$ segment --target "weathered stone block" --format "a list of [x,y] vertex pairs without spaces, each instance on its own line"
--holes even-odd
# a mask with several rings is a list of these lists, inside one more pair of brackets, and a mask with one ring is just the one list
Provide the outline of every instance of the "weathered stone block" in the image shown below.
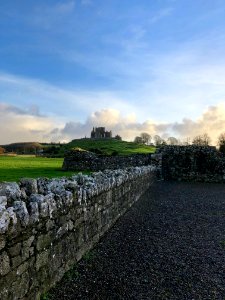
[[9,252],[10,256],[14,257],[15,256],[19,255],[21,250],[21,243],[17,242],[19,243],[16,243],[13,247],[9,248]]
[[29,266],[29,262],[27,261],[22,264],[17,268],[17,272],[16,272],[18,276],[19,276],[24,273],[24,272],[28,270]]
[[10,222],[10,216],[8,212],[7,211],[5,206],[0,205],[0,234],[6,232],[9,226]]
[[53,193],[49,193],[51,194],[47,194],[44,198],[44,200],[47,204],[48,202],[48,209],[49,217],[52,218],[53,216],[53,214],[57,209],[56,201],[54,199],[54,195]]
[[12,264],[13,269],[19,266],[22,262],[22,258],[19,254],[18,256],[14,257],[11,258]]
[[15,296],[14,295],[13,299],[22,299],[26,298],[24,296],[28,293],[29,285],[29,274],[30,273],[26,272],[21,275],[22,276],[17,276],[17,280],[12,283],[12,288],[11,286],[12,291],[16,291]]
[[6,275],[10,270],[10,260],[8,255],[7,252],[3,252],[0,256],[0,275]]
[[21,254],[22,252],[22,259],[23,261],[27,259],[33,254],[34,248],[32,247],[31,246],[34,240],[34,236],[31,236],[30,238],[24,241],[23,242],[22,249]]
[[37,240],[37,244],[36,247],[38,251],[40,251],[50,246],[50,245],[52,241],[52,239],[51,232],[49,233],[44,235],[40,235]]
[[48,220],[46,224],[46,230],[49,231],[53,229],[54,227],[55,229],[55,224],[53,220]]
[[12,228],[13,229],[14,229],[16,225],[18,220],[17,221],[17,217],[13,207],[8,207],[7,210],[8,213],[10,218],[10,225]]
[[0,206],[7,206],[7,197],[5,196],[0,196]]
[[3,238],[5,237],[0,237],[0,250],[1,250],[5,247],[6,243],[5,239]]
[[24,178],[20,179],[20,185],[25,191],[28,196],[32,195],[30,194],[34,194],[38,193],[37,180],[35,179],[27,178]]
[[57,239],[62,237],[64,235],[69,231],[71,231],[74,227],[74,225],[72,221],[70,219],[68,222],[63,225],[57,230],[56,237]]
[[14,182],[3,182],[1,183],[0,184],[0,196],[5,196],[7,197],[8,205],[12,204],[13,201],[20,200],[21,196],[21,191],[18,184]]
[[28,225],[29,221],[29,216],[27,208],[25,202],[21,201],[15,201],[13,205],[15,213],[16,213],[17,217],[20,221],[22,226],[26,227]]
[[61,196],[64,207],[66,207],[67,208],[72,206],[73,202],[73,193],[69,191],[66,191],[60,194],[60,196]]
[[47,265],[48,261],[49,251],[45,250],[46,251],[41,252],[43,253],[37,254],[36,265],[36,269],[37,271],[42,267],[46,265]]
[[28,209],[30,217],[30,223],[33,224],[39,221],[39,212],[38,203],[36,202],[32,202],[28,203]]
[[[48,204],[45,200],[44,196],[40,194],[32,194],[30,197],[29,201],[32,202],[36,203],[38,204],[39,212],[40,217],[44,217],[43,218],[48,216],[49,214],[49,209]],[[37,212],[36,214],[36,219],[37,217]],[[35,207],[34,209],[36,209]]]

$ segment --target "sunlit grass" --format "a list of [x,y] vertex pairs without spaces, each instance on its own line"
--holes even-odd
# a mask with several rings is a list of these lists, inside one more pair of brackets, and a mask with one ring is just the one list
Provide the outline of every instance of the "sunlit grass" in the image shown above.
[[114,139],[100,139],[96,140],[90,139],[78,139],[73,141],[66,145],[66,148],[78,147],[87,150],[97,149],[102,151],[105,154],[111,155],[112,153],[116,151],[118,155],[127,155],[141,153],[154,153],[155,151],[155,147],[153,146],[149,146],[135,143],[131,142],[121,141]]
[[63,161],[63,158],[45,158],[41,157],[23,156],[0,156],[0,181],[18,181],[20,178],[25,177],[31,178],[44,177],[52,178],[55,177],[70,176],[77,172],[65,171],[67,172],[61,170],[62,165]]
[[[19,155],[17,156],[0,156],[0,181],[18,181],[20,178],[25,177],[31,178],[44,177],[51,178],[55,177],[70,176],[78,172],[66,171],[62,171],[63,158],[51,158],[37,157],[30,155]],[[70,149],[74,147],[78,147],[82,148],[86,150],[97,149],[102,151],[102,153],[109,155],[113,154],[115,151],[119,155],[126,155],[140,153],[155,153],[155,147],[137,144],[132,142],[128,142],[120,141],[114,139],[104,140],[81,139],[79,140],[75,140],[65,146],[66,149]]]

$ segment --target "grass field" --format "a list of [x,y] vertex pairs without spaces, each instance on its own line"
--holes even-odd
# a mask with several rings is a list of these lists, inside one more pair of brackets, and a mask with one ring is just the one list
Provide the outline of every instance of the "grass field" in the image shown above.
[[155,152],[155,148],[156,147],[139,144],[132,142],[121,141],[114,139],[100,139],[96,140],[90,139],[77,139],[69,143],[65,146],[67,149],[75,147],[78,147],[87,150],[97,149],[102,151],[104,155],[105,154],[111,155],[114,151],[116,151],[118,155],[128,155],[138,153],[153,153]]
[[62,165],[63,161],[63,158],[47,158],[27,156],[0,156],[0,181],[17,181],[23,177],[35,178],[40,177],[46,177],[51,178],[55,177],[70,176],[76,172],[66,172],[61,170]]
[[[31,178],[44,177],[52,178],[55,177],[70,176],[77,172],[66,172],[61,170],[63,158],[50,158],[38,157],[26,155],[20,155],[16,156],[0,156],[0,181],[18,181],[20,178],[25,177]],[[151,153],[155,152],[155,147],[145,146],[147,145],[142,145],[131,142],[120,141],[112,139],[106,140],[101,140],[82,139],[78,140],[75,140],[68,144],[64,146],[62,156],[64,156],[64,151],[70,149],[74,147],[78,147],[87,150],[91,150],[95,149],[100,150],[102,154],[106,154],[110,155],[115,152],[119,155],[126,155],[138,153]]]

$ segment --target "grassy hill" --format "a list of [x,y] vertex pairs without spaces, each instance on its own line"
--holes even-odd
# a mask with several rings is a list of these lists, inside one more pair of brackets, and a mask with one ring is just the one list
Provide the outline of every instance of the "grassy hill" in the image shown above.
[[76,139],[65,145],[65,149],[69,149],[77,147],[90,151],[95,152],[100,154],[111,155],[127,155],[139,153],[154,153],[155,151],[155,147],[151,146],[143,145],[132,142],[120,141],[121,140],[111,139]]
[[36,154],[42,152],[43,156],[48,157],[54,157],[63,158],[66,151],[73,148],[80,148],[100,154],[105,155],[127,155],[139,153],[154,153],[156,147],[139,144],[132,142],[121,141],[116,139],[89,139],[83,138],[81,139],[76,139],[66,144],[54,143],[49,144],[47,143],[37,143],[33,142],[27,143],[15,143],[7,145],[3,145],[3,148],[8,152],[14,152],[18,154]]

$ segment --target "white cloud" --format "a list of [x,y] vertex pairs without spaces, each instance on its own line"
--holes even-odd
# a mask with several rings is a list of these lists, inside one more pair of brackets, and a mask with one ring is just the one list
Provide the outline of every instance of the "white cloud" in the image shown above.
[[24,107],[29,107],[37,103],[41,110],[48,114],[60,116],[61,114],[61,118],[73,118],[77,120],[84,120],[86,116],[96,110],[100,110],[104,107],[110,106],[115,109],[119,108],[122,113],[131,113],[137,110],[136,106],[131,103],[124,98],[111,91],[97,90],[96,91],[65,88],[61,88],[39,80],[30,79],[19,76],[15,76],[10,74],[0,73],[0,81],[1,97],[0,101],[11,103],[15,105],[19,104]]
[[112,131],[114,135],[118,134],[122,136],[124,140],[133,140],[135,136],[140,135],[141,132],[147,132],[152,135],[158,134],[163,137],[174,136],[183,140],[188,137],[192,138],[197,135],[207,133],[211,136],[213,143],[216,144],[217,137],[224,131],[225,125],[225,107],[223,103],[216,106],[210,106],[202,113],[200,117],[195,120],[191,119],[184,119],[180,122],[166,123],[160,123],[153,120],[147,120],[143,122],[138,122],[135,114],[122,115],[120,111],[110,108],[94,112],[87,118],[85,122],[78,122],[70,121],[63,123],[61,119],[39,115],[41,114],[33,114],[31,110],[25,110],[18,107],[0,103],[0,117],[1,121],[0,134],[1,137],[0,144],[4,144],[12,142],[27,141],[38,141],[42,142],[59,141],[69,141],[76,138],[89,137],[92,126],[103,126]]
[[220,133],[221,133],[225,131],[225,105],[223,104],[219,104],[216,106],[211,106],[205,111],[202,114],[197,120],[185,119],[180,123],[178,123],[170,124],[172,131],[182,137],[189,137],[193,138],[195,136],[200,134],[207,133],[209,134],[211,138],[213,143],[216,144],[217,139]]
[[[0,73],[1,100],[13,104],[19,103],[21,107],[25,107],[25,113],[37,115],[38,111],[31,113],[29,109],[30,105],[38,103],[41,111],[53,118],[57,116],[61,124],[58,130],[54,130],[54,139],[58,138],[69,139],[89,134],[92,124],[97,126],[104,123],[127,139],[131,139],[142,131],[149,131],[150,133],[169,134],[184,136],[192,136],[198,133],[207,131],[211,134],[213,139],[223,130],[224,120],[223,106],[217,103],[224,103],[225,95],[225,62],[224,55],[225,47],[224,36],[217,34],[203,39],[185,43],[177,46],[176,50],[156,54],[144,48],[136,53],[124,53],[116,57],[105,56],[101,57],[91,53],[87,57],[79,53],[63,53],[67,59],[79,63],[101,75],[115,81],[111,90],[100,87],[92,90],[87,87],[81,89],[61,88],[39,80],[35,80],[9,74]],[[209,106],[207,113],[217,121],[206,121],[206,117],[202,112]],[[58,127],[53,124],[52,129],[45,133],[51,138],[51,130]],[[216,51],[208,46],[211,44],[215,45]],[[68,125],[62,130],[63,126],[67,121]],[[110,106],[110,110],[102,110]],[[218,108],[214,111],[212,107]],[[151,119],[155,121],[144,121]],[[123,117],[128,115],[133,117]]]
[[[225,98],[225,60],[223,54],[225,50],[224,34],[220,32],[213,32],[205,36],[184,42],[175,44],[171,41],[166,43],[169,50],[163,52],[158,50],[155,44],[149,45],[145,36],[146,28],[141,25],[133,29],[133,33],[129,38],[121,36],[106,36],[103,41],[109,45],[117,45],[121,46],[116,53],[112,55],[108,54],[102,56],[97,53],[88,53],[88,55],[74,51],[69,51],[61,52],[63,58],[75,63],[79,64],[104,78],[110,79],[113,84],[114,95],[120,95],[123,101],[135,107],[139,121],[150,117],[162,121],[169,122],[176,119],[178,115],[180,120],[185,117],[187,118],[191,116],[195,118],[199,115],[206,106],[215,105],[220,102]],[[172,50],[168,45],[172,44]]]
[[9,113],[13,113],[19,115],[25,115],[38,116],[40,117],[41,115],[39,109],[40,108],[36,105],[32,105],[26,109],[22,109],[18,107],[13,105],[9,105],[5,103],[0,103],[0,111],[2,112]]
[[35,112],[39,110],[37,107],[34,111],[33,108],[27,110],[19,108],[15,106],[9,105],[4,103],[0,103],[0,118],[1,122],[0,131],[0,144],[6,144],[14,142],[37,141],[48,141],[43,138],[46,132],[48,132],[57,125],[60,129],[60,124],[57,120],[50,117],[45,117]]

